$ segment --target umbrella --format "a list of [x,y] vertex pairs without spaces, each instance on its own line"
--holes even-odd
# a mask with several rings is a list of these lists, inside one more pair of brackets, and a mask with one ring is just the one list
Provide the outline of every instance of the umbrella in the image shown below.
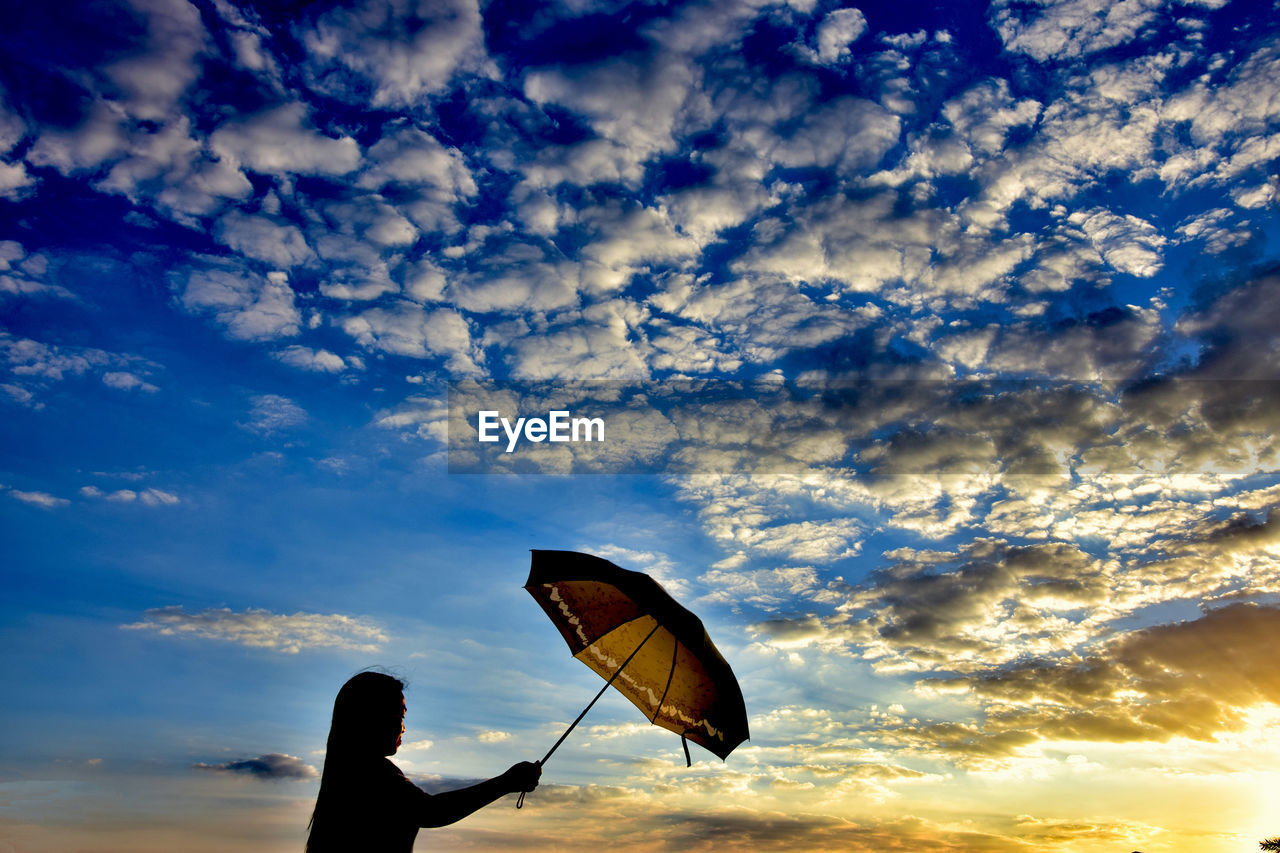
[[[749,735],[744,701],[734,673],[709,639],[701,620],[679,604],[654,580],[643,573],[625,570],[602,558],[578,552],[534,550],[526,588],[558,628],[574,656],[608,681],[545,756],[543,764],[611,684],[654,723],[700,745],[724,760]],[[686,743],[684,747],[687,763],[691,764]]]

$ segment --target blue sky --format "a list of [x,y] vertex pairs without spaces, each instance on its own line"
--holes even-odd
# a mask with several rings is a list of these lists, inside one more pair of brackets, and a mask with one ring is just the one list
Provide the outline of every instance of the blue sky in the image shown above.
[[[1280,270],[1280,42],[1274,2],[1059,0],[951,4],[760,2],[478,4],[465,0],[287,4],[122,0],[7,10],[0,40],[0,511],[3,569],[0,737],[0,841],[16,850],[298,850],[315,790],[333,692],[355,670],[389,666],[412,682],[402,767],[429,786],[488,774],[542,754],[596,688],[522,589],[530,548],[585,550],[652,574],[699,615],[741,678],[754,736],[723,764],[704,754],[688,770],[668,733],[648,730],[626,702],[602,703],[550,766],[522,812],[500,806],[429,838],[440,849],[559,849],[604,843],[628,849],[1061,850],[1228,851],[1274,833],[1280,641],[1280,445],[1276,444]],[[511,454],[473,440],[481,404],[511,417],[545,414],[554,402],[606,420],[603,444],[525,447]]]

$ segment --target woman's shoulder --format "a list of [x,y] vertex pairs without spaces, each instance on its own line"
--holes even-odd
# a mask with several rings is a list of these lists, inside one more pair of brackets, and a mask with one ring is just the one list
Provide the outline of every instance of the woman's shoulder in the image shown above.
[[407,780],[407,778],[401,769],[393,762],[388,758],[384,757],[381,761],[380,772],[387,775],[389,778],[393,778],[399,780]]

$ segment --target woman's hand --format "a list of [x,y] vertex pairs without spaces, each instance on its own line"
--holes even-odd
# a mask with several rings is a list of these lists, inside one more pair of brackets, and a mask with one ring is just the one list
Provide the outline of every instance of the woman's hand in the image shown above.
[[536,788],[542,771],[540,763],[534,762],[522,762],[512,766],[501,777],[510,792],[530,792]]

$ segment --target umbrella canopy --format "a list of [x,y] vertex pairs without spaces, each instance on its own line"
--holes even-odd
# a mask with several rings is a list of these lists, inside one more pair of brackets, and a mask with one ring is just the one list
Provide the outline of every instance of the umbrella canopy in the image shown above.
[[708,637],[701,620],[679,604],[653,579],[642,573],[625,570],[602,558],[578,552],[534,550],[526,588],[555,624],[574,656],[607,680],[643,712],[650,721],[708,749],[722,759],[749,736],[744,701],[734,673]]

